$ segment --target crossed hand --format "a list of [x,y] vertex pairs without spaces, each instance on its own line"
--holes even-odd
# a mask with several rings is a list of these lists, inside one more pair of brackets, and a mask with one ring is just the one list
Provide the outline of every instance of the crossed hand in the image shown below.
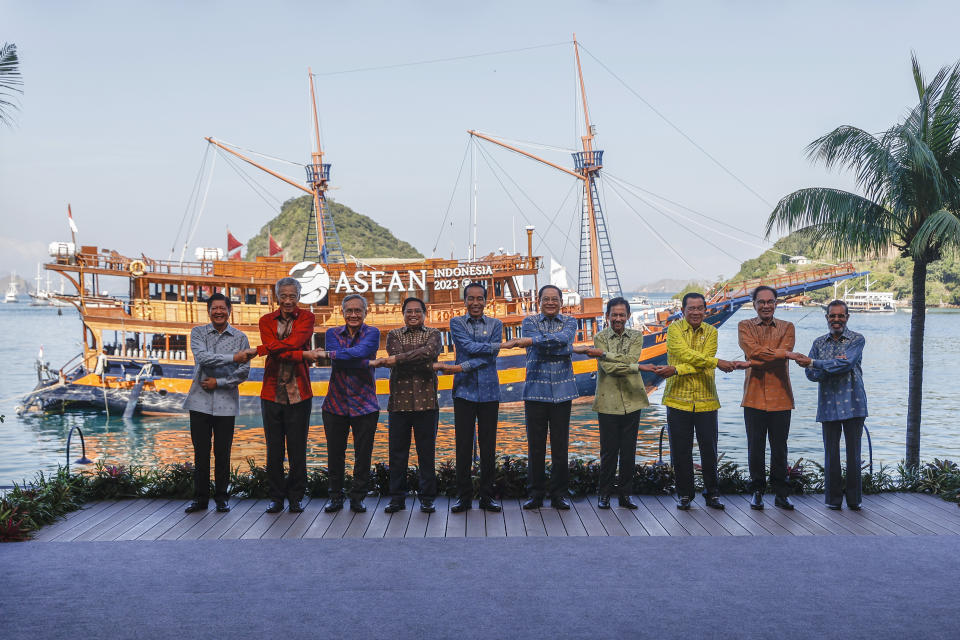
[[812,363],[812,359],[805,355],[801,353],[797,352],[787,352],[786,357],[787,359],[795,361],[799,366],[806,368]]

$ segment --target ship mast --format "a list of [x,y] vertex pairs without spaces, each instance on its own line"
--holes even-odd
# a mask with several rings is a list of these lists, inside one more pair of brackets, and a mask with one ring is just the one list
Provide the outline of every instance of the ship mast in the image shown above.
[[[590,121],[577,40],[575,34],[573,41],[586,130],[581,139],[582,151],[573,153],[575,168],[571,170],[474,130],[467,131],[470,135],[483,139],[552,167],[580,179],[583,186],[583,197],[582,201],[580,261],[578,277],[578,292],[584,298],[600,298],[604,292],[611,296],[620,296],[622,292],[601,207],[596,183],[602,164],[603,151],[594,149],[593,144],[595,130]],[[603,279],[601,283],[601,268]]]

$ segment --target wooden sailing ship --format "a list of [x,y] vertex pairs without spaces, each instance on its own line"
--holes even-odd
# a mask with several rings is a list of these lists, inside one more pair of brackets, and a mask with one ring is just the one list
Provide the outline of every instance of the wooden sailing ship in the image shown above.
[[[321,146],[312,72],[310,82],[316,144],[306,168],[306,185],[274,172],[224,142],[206,138],[212,145],[311,195],[313,203],[302,261],[293,264],[278,257],[260,257],[248,262],[224,259],[217,254],[190,262],[133,257],[96,246],[54,243],[53,259],[44,267],[71,282],[77,294],[58,297],[76,306],[82,319],[83,352],[54,374],[42,364],[38,387],[24,398],[21,410],[101,409],[112,412],[179,413],[193,377],[190,332],[195,325],[208,323],[205,299],[214,292],[224,293],[232,302],[231,324],[246,333],[252,346],[259,345],[258,319],[276,308],[274,285],[283,276],[297,277],[303,285],[301,304],[317,316],[313,347],[324,348],[324,330],[344,323],[340,305],[346,295],[361,293],[370,304],[366,322],[380,329],[383,342],[389,330],[403,325],[400,303],[408,296],[418,296],[427,302],[426,323],[441,330],[444,361],[456,357],[448,329],[450,317],[466,314],[462,298],[463,286],[470,282],[482,282],[488,289],[487,314],[502,320],[506,339],[520,337],[523,317],[537,311],[535,292],[543,258],[533,255],[532,226],[527,228],[527,253],[495,254],[468,259],[357,259],[344,254],[326,199],[331,174]],[[524,155],[578,178],[582,185],[579,303],[562,308],[578,320],[576,343],[590,343],[603,325],[604,300],[622,293],[596,185],[604,152],[594,147],[577,42],[573,40],[586,127],[581,150],[573,154],[574,169],[562,167],[473,130],[470,134]],[[784,295],[817,288],[856,275],[850,264],[824,269],[786,274],[772,283]],[[521,401],[525,375],[525,349],[502,350],[496,359],[503,403]],[[745,303],[758,281],[725,286],[709,296],[708,322],[719,326]],[[640,328],[645,335],[641,362],[660,364],[666,362],[666,328],[679,314],[666,310]],[[264,362],[261,357],[252,361],[249,380],[240,385],[241,413],[258,413]],[[574,369],[581,397],[594,395],[597,363],[590,357],[574,355]],[[130,283],[127,299],[100,294],[100,279],[120,276]],[[321,399],[326,393],[331,367],[321,365],[310,369],[314,394]],[[378,398],[385,408],[389,390],[389,370],[376,370]],[[439,376],[440,406],[451,406],[452,375]],[[643,374],[649,387],[660,382],[653,374]],[[522,286],[524,276],[535,282],[528,290]]]

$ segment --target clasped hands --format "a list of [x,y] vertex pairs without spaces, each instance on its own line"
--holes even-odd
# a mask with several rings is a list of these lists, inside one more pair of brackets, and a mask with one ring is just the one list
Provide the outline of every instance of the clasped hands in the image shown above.
[[[306,350],[302,351],[302,359],[306,362],[314,363],[321,359],[328,357],[328,353],[322,349],[316,349],[312,350]],[[244,363],[256,357],[258,353],[256,348],[249,348],[249,349],[238,351],[233,356],[233,361],[237,363]]]
[[785,357],[789,360],[793,360],[800,366],[805,368],[809,366],[812,362],[811,358],[801,353],[797,352],[787,352]]

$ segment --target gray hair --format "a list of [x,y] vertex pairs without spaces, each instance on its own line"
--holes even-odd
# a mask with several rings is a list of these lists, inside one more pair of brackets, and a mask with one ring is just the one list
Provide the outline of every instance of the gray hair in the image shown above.
[[298,297],[300,296],[301,292],[301,283],[296,279],[292,277],[284,277],[276,282],[275,289],[275,294],[279,299],[279,291],[281,287],[288,286],[294,286],[296,289]]
[[342,311],[345,311],[346,304],[350,301],[356,299],[361,300],[363,305],[364,313],[366,313],[368,309],[368,303],[365,297],[359,294],[350,294],[343,298],[341,305]]

